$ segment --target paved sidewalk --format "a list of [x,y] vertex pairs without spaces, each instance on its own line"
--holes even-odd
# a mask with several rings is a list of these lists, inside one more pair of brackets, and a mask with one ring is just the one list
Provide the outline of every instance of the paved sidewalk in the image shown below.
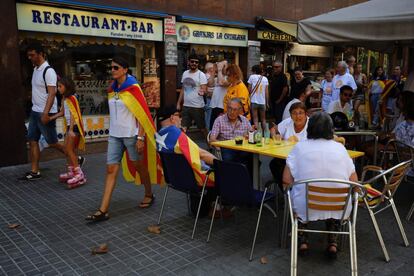
[[[33,182],[20,182],[15,179],[29,169],[28,165],[0,168],[0,275],[189,275],[289,275],[290,249],[279,249],[276,238],[277,222],[268,211],[264,210],[253,261],[249,263],[248,258],[257,214],[256,210],[238,210],[234,218],[216,223],[210,243],[205,242],[209,224],[208,218],[201,218],[194,241],[190,239],[193,220],[187,213],[184,194],[174,191],[170,192],[160,235],[147,233],[147,226],[155,224],[161,205],[163,188],[155,187],[156,202],[150,209],[142,210],[136,206],[143,196],[143,188],[126,183],[120,178],[113,196],[110,220],[96,224],[86,224],[83,217],[97,208],[102,194],[105,171],[105,154],[88,154],[85,168],[88,178],[88,185],[74,190],[68,190],[57,182],[58,173],[63,170],[65,161],[61,159],[42,163],[43,179]],[[413,247],[404,248],[390,210],[385,211],[379,221],[391,258],[391,263],[385,263],[367,212],[360,208],[357,230],[358,262],[360,275],[414,275],[414,266],[412,259],[414,252]],[[350,275],[348,246],[339,255],[337,261],[328,261],[323,254],[326,245],[324,236],[314,235],[311,239],[311,251],[309,256],[298,259],[299,275]],[[404,218],[413,199],[414,187],[404,183],[398,192],[396,203],[401,215]],[[103,243],[108,243],[109,251],[106,255],[91,255],[91,248]],[[414,219],[411,223],[403,222],[410,242],[414,242]],[[269,159],[262,159],[262,176],[270,178],[268,167]],[[7,224],[22,224],[18,229],[9,229]],[[267,264],[260,264],[260,257],[267,257]]]

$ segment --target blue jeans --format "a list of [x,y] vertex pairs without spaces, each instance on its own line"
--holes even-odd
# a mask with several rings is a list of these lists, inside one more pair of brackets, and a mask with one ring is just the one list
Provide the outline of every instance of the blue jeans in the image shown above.
[[210,123],[212,111],[212,108],[210,106],[211,98],[206,98],[206,103],[204,108],[205,110],[205,124],[207,129],[210,130]]
[[[58,141],[56,129],[56,122],[57,121],[53,120],[44,125],[41,121],[41,117],[43,113],[39,112],[36,112],[32,110],[30,114],[28,130],[27,139],[30,141],[39,141],[41,134],[45,137],[46,142],[49,144],[56,144]],[[52,113],[48,114],[52,116]]]
[[371,107],[373,111],[373,115],[372,124],[377,125],[379,120],[379,101],[381,94],[379,93],[375,94],[372,94],[370,99]]
[[221,148],[221,156],[223,161],[237,162],[245,165],[252,176],[253,176],[253,157],[251,153]]

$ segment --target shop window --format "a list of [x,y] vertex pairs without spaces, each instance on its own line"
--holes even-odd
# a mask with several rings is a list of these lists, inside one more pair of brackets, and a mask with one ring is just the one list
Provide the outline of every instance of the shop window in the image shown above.
[[100,38],[92,38],[93,40],[83,37],[70,36],[63,39],[56,39],[50,36],[41,40],[28,37],[27,34],[23,34],[20,40],[21,70],[26,98],[26,109],[29,114],[31,107],[31,79],[33,70],[33,66],[26,56],[26,48],[28,44],[34,41],[41,42],[45,50],[46,58],[51,66],[55,69],[58,75],[72,78],[75,83],[81,111],[83,115],[103,115],[108,114],[107,95],[107,90],[112,81],[110,65],[111,61],[114,56],[121,56],[128,60],[130,66],[131,74],[135,76],[140,84],[143,79],[142,67],[145,59],[154,57],[154,46],[150,43],[137,43],[129,44],[110,41],[95,41]]

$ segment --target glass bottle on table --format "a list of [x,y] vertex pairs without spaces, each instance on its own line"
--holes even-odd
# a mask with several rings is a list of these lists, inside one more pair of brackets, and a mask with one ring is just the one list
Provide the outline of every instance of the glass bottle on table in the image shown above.
[[270,143],[270,132],[268,124],[266,123],[265,129],[264,132],[264,144],[267,145]]
[[257,128],[257,132],[255,134],[255,142],[256,146],[257,146],[261,147],[262,145],[263,132],[261,126],[261,124],[259,123]]

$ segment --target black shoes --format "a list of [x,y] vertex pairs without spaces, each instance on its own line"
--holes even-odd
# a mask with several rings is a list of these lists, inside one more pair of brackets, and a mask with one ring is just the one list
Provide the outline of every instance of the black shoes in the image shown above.
[[37,180],[42,178],[41,173],[40,175],[40,171],[35,173],[36,172],[29,171],[31,172],[24,173],[26,174],[22,177],[18,178],[18,180],[25,180],[32,181]]

